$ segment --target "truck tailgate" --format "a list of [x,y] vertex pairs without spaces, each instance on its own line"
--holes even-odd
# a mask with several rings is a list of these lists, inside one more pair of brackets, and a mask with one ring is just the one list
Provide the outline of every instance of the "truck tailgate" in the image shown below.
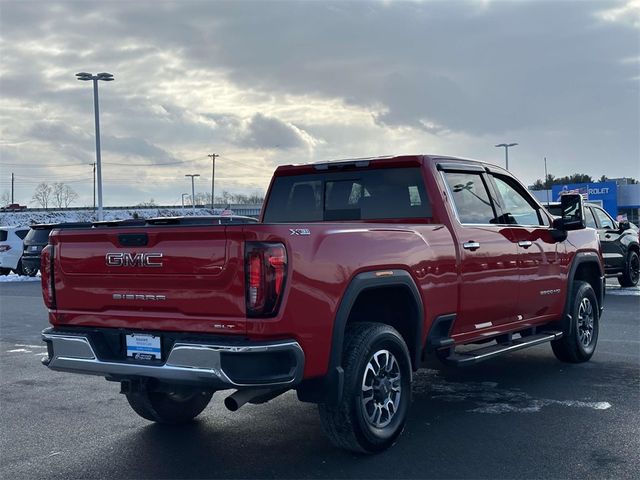
[[246,331],[243,274],[242,228],[238,226],[163,226],[159,227],[70,229],[53,232],[51,241],[55,246],[55,291],[58,322],[75,325],[242,334]]

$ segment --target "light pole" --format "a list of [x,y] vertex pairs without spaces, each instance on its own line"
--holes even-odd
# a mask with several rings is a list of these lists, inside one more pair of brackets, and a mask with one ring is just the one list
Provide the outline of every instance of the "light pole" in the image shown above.
[[86,81],[93,80],[94,104],[95,123],[96,151],[97,183],[98,191],[98,221],[103,220],[102,182],[101,162],[100,143],[99,112],[98,89],[98,81],[113,81],[114,79],[112,74],[104,72],[93,76],[91,73],[83,72],[75,74],[78,80]]
[[509,170],[509,164],[508,149],[511,147],[516,146],[519,144],[517,143],[512,143],[508,144],[504,143],[499,144],[495,145],[495,147],[504,147],[505,149],[505,158],[506,170]]
[[212,171],[211,192],[211,209],[213,210],[214,206],[214,189],[215,167],[215,159],[221,155],[219,155],[214,153],[212,154],[208,154],[208,155],[212,160]]
[[182,193],[182,207],[183,211],[185,207],[185,201],[184,203],[185,196],[187,196],[190,194],[186,193]]
[[88,164],[92,166],[93,174],[93,208],[95,214],[96,206],[96,162],[95,162]]
[[192,198],[191,196],[192,202],[192,207],[193,213],[195,216],[195,195],[194,182],[194,178],[201,176],[198,174],[186,174],[185,177],[191,177],[192,189]]

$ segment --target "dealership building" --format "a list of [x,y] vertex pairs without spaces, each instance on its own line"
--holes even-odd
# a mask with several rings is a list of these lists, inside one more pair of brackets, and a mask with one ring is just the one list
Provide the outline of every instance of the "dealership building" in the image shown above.
[[640,184],[633,184],[626,178],[612,179],[605,182],[582,183],[576,184],[558,185],[554,185],[551,190],[539,190],[530,192],[542,203],[553,202],[559,201],[560,194],[568,191],[581,193],[588,202],[597,204],[604,208],[614,219],[619,217],[623,218],[625,217],[630,221],[636,224],[640,224]]

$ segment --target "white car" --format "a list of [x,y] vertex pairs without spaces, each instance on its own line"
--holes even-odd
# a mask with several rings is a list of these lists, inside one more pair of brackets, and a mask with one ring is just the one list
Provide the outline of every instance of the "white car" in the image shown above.
[[12,270],[19,275],[23,274],[21,258],[23,251],[23,240],[29,231],[29,227],[3,226],[0,229],[0,275],[8,275]]

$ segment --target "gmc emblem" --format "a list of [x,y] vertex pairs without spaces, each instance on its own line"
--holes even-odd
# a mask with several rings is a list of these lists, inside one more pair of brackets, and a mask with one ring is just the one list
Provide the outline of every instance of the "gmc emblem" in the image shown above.
[[162,261],[163,253],[107,253],[105,256],[106,265],[113,267],[122,267],[126,266],[137,267],[162,267],[163,265]]

